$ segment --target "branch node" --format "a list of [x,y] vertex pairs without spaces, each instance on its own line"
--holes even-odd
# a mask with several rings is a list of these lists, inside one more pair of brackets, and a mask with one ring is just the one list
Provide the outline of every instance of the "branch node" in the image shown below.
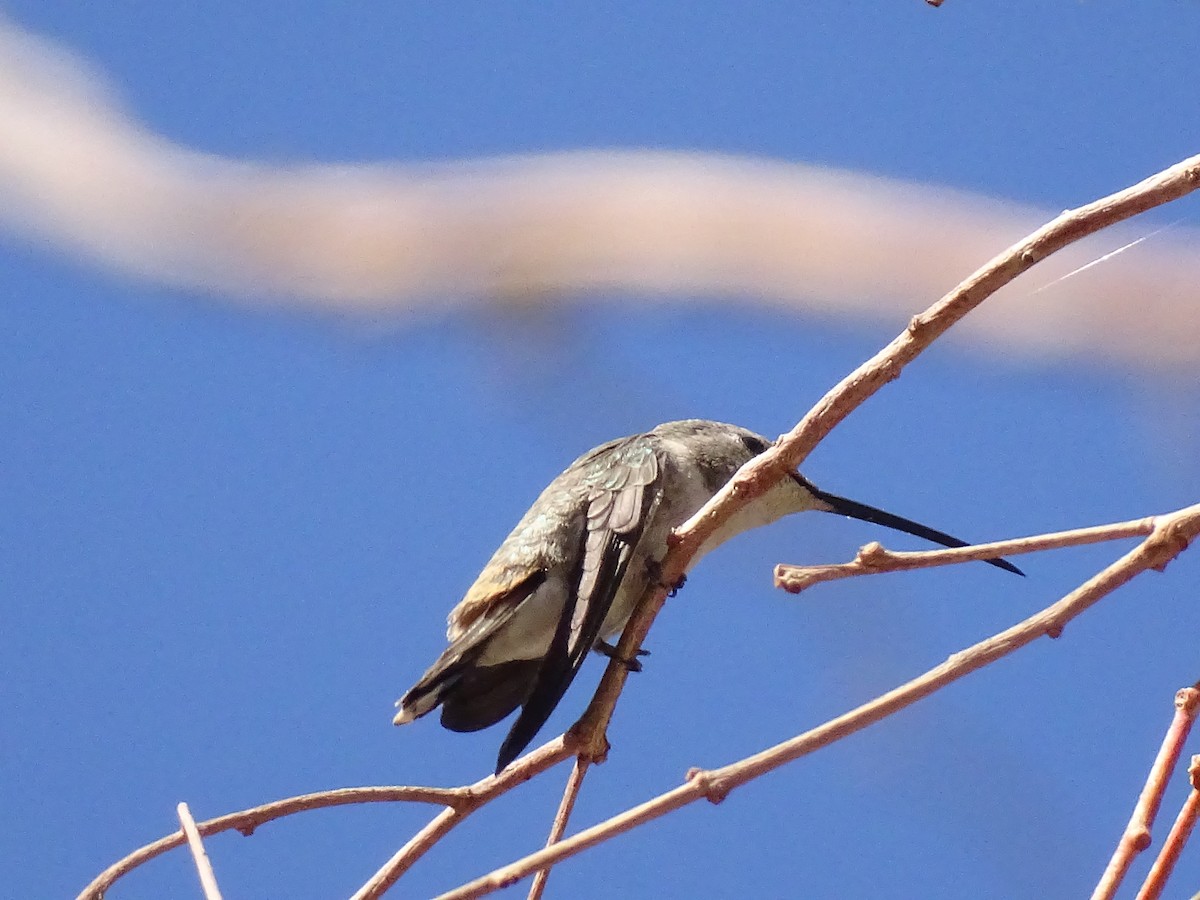
[[1154,559],[1149,566],[1156,571],[1161,572],[1166,570],[1168,564],[1188,547],[1192,536],[1186,524],[1175,518],[1157,524],[1155,532],[1147,540],[1147,544],[1154,554]]
[[253,823],[237,827],[235,830],[245,837],[249,837],[253,835],[257,829],[257,825]]
[[886,567],[896,558],[877,541],[873,541],[859,548],[856,557],[856,562],[867,569],[876,570]]
[[568,749],[583,763],[592,764],[602,764],[606,761],[611,745],[606,736],[605,729],[592,720],[590,707],[581,719],[568,729],[563,739]]
[[1056,640],[1062,636],[1064,629],[1063,623],[1059,622],[1054,622],[1046,627],[1045,632],[1046,636]]
[[1175,705],[1176,709],[1190,717],[1194,718],[1200,709],[1200,690],[1195,686],[1180,689],[1175,696]]
[[712,771],[693,767],[687,771],[685,779],[698,785],[709,802],[715,804],[721,803],[728,795],[730,789],[720,778],[716,777]]
[[457,813],[469,812],[481,803],[489,792],[481,792],[473,785],[462,787],[453,797],[447,799],[446,806]]
[[789,593],[798,594],[814,583],[815,579],[811,576],[810,571],[804,568],[782,563],[776,565],[773,575],[773,581],[775,586]]
[[1195,791],[1200,791],[1200,754],[1192,756],[1188,770],[1189,780],[1192,787]]

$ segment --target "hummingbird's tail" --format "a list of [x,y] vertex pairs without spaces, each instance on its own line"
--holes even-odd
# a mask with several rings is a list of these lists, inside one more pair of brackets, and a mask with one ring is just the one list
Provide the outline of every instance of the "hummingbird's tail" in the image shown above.
[[484,615],[457,637],[420,679],[397,703],[399,709],[393,720],[395,725],[402,725],[427,714],[440,705],[442,725],[453,732],[470,732],[489,727],[504,718],[525,701],[531,691],[541,663],[541,658],[508,660],[494,665],[483,665],[479,661],[491,638],[512,616],[515,606],[493,610],[490,615]]
[[441,725],[455,732],[471,732],[489,727],[507,716],[525,700],[531,689],[541,660],[511,660],[495,665],[482,665],[454,657],[448,651],[397,703],[399,709],[393,720],[396,725],[406,724],[441,706]]

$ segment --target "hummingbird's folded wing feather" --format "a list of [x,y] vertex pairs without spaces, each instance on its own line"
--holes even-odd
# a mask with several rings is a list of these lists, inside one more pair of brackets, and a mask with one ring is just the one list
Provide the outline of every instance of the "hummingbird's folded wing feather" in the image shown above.
[[451,611],[448,617],[447,637],[452,641],[456,640],[470,629],[478,621],[494,621],[497,617],[496,613],[512,608],[530,592],[530,583],[532,579],[544,576],[544,567],[531,563],[526,565],[510,565],[504,566],[488,565],[472,585],[464,597]]
[[566,691],[596,641],[647,524],[659,502],[658,462],[653,444],[644,434],[628,439],[592,461],[592,470],[585,477],[590,489],[578,569],[572,575],[576,586],[563,610],[550,645],[519,716],[499,750],[497,773],[520,754],[541,728]]

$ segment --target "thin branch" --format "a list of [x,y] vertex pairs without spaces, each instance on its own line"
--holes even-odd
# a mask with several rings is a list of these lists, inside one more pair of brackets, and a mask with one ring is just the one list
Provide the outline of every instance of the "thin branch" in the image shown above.
[[1130,819],[1106,868],[1092,895],[1092,900],[1112,900],[1136,856],[1151,845],[1151,830],[1170,779],[1200,708],[1200,683],[1176,692],[1174,703],[1175,712]]
[[1200,756],[1193,756],[1188,771],[1188,779],[1192,784],[1192,788],[1163,844],[1163,850],[1158,855],[1138,893],[1138,900],[1157,900],[1162,894],[1180,856],[1200,817]]
[[851,577],[919,569],[1067,547],[1084,545],[1149,534],[1154,526],[1153,516],[1129,521],[975,545],[959,548],[909,552],[888,550],[877,542],[872,542],[861,548],[853,561],[836,564],[805,566],[778,564],[774,571],[775,586],[795,594],[817,583]]
[[1157,518],[1154,530],[1138,546],[1054,604],[1014,626],[950,657],[947,661],[915,679],[825,724],[759,753],[716,770],[689,770],[686,783],[553,845],[440,896],[439,900],[465,900],[481,896],[512,884],[530,874],[698,800],[722,801],[733,789],[872,724],[1044,636],[1058,637],[1068,622],[1148,568],[1160,571],[1200,533],[1200,503]]
[[[1156,900],[1161,894],[1184,848],[1200,819],[1200,755],[1193,757],[1189,768],[1193,787],[1168,835],[1162,851],[1156,860],[1139,895],[1137,900]],[[1193,900],[1199,895],[1193,895]]]
[[[567,783],[547,841],[546,846],[551,846],[560,841],[564,833],[590,764],[586,759],[577,758]],[[536,871],[526,900],[541,900],[549,877],[550,867]]]
[[[401,786],[346,788],[295,796],[222,816],[197,824],[198,832],[205,837],[235,829],[248,837],[258,827],[271,821],[305,811],[371,802],[409,802],[453,805],[459,801],[466,788],[448,789]],[[82,890],[76,900],[100,900],[115,881],[147,862],[172,849],[182,846],[187,840],[181,829],[142,847],[107,868]]]
[[199,832],[186,802],[180,802],[177,806],[177,813],[197,870],[205,900],[222,900],[221,895],[211,863],[206,852]]
[[602,761],[608,752],[607,728],[629,671],[616,660],[630,657],[639,649],[667,596],[667,585],[678,583],[701,546],[735,511],[765,492],[789,472],[794,470],[835,426],[888,382],[898,378],[904,367],[990,295],[1041,260],[1073,242],[1134,215],[1183,196],[1200,187],[1200,154],[1189,158],[1137,184],[1073,211],[1069,210],[988,262],[926,311],[912,319],[905,331],[835,386],[774,447],[750,461],[688,521],[675,531],[673,545],[662,562],[662,586],[644,595],[626,626],[614,655],[588,707],[576,728],[581,737],[581,751],[594,761]]
[[1163,850],[1158,855],[1138,893],[1138,900],[1157,900],[1162,896],[1176,863],[1180,862],[1180,856],[1200,817],[1200,756],[1193,756],[1188,773],[1192,788],[1163,844]]
[[1200,816],[1200,755],[1192,757],[1188,772],[1192,789],[1178,815],[1159,855],[1156,859],[1138,895],[1136,900],[1158,900]]

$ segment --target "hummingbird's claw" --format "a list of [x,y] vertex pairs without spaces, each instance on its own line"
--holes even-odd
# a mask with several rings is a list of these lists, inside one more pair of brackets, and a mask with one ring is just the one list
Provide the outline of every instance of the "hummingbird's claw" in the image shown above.
[[650,655],[650,651],[645,649],[638,649],[635,653],[633,658],[622,657],[615,646],[602,639],[598,639],[593,648],[596,652],[611,659],[619,660],[629,672],[641,672],[643,668],[637,657]]
[[665,582],[662,577],[661,565],[659,561],[652,559],[648,559],[646,563],[647,572],[650,582],[661,587],[667,589],[669,597],[674,597],[685,584],[687,580],[686,574],[680,575],[679,579],[673,583]]

